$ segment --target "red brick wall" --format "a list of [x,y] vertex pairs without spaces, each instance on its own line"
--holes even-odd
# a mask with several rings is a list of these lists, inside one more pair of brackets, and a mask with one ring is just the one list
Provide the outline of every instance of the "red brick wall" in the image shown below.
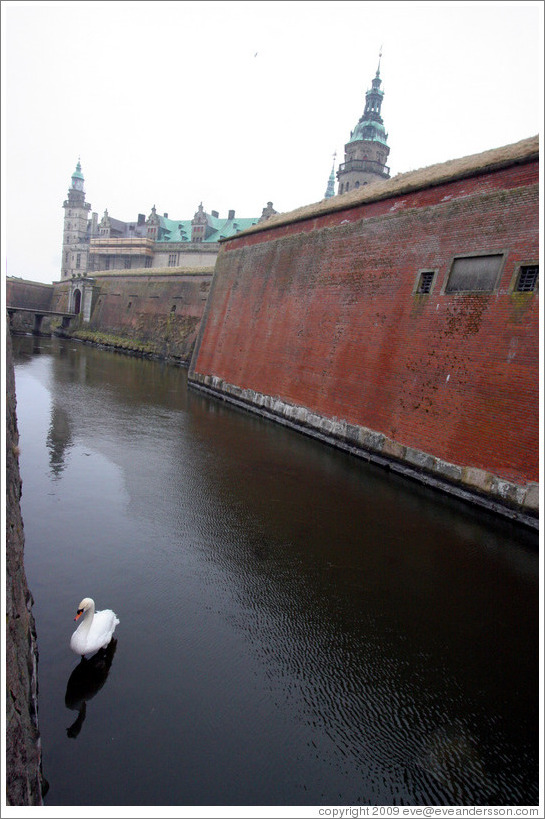
[[[406,446],[427,452],[456,465],[477,467],[518,483],[538,480],[538,295],[512,293],[511,282],[518,263],[538,261],[538,162],[529,162],[514,166],[244,236],[226,243],[220,252],[200,344],[191,367],[195,374],[217,376],[232,385],[277,397],[323,415],[373,429]],[[501,280],[493,293],[451,294],[442,293],[454,254],[506,252]],[[422,268],[438,270],[433,292],[425,296],[413,295],[417,274]]]

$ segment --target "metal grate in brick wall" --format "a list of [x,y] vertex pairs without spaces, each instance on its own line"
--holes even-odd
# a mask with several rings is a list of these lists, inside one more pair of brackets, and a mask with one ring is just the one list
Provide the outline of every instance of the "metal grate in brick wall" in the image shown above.
[[534,290],[536,286],[538,277],[538,265],[533,266],[521,266],[515,290],[518,292],[530,292]]
[[433,281],[434,275],[434,271],[423,271],[420,275],[419,283],[417,292],[420,294],[426,294],[430,293]]

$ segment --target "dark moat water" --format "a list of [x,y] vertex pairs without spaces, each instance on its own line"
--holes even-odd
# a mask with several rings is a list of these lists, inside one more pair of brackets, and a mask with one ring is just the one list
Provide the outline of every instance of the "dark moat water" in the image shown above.
[[[419,805],[533,805],[538,801],[538,577],[537,536],[452,501],[305,437],[187,389],[185,369],[97,350],[72,341],[14,338],[27,570],[39,640],[39,713],[48,806]],[[114,608],[120,620],[109,654],[83,668],[69,647],[76,607],[84,596],[93,597],[98,608]]]

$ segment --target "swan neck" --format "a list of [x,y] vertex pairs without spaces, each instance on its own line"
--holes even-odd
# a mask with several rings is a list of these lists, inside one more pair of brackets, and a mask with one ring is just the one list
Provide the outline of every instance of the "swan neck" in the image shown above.
[[91,627],[92,622],[95,612],[94,604],[84,612],[83,616],[83,620],[80,627],[82,631],[88,631]]

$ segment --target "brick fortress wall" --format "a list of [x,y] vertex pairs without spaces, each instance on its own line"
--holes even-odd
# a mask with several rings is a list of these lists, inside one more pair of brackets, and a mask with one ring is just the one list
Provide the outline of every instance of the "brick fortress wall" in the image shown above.
[[177,359],[188,365],[203,314],[212,279],[212,269],[174,273],[170,271],[156,272],[150,275],[149,270],[131,275],[116,274],[110,275],[95,274],[96,287],[89,329],[132,338],[151,345],[159,354]]
[[[516,161],[476,162],[474,169],[449,179],[449,168],[411,186],[388,183],[371,186],[360,203],[356,193],[334,198],[334,211],[296,212],[226,242],[218,257],[212,292],[190,370],[191,383],[273,416],[384,463],[406,469],[415,476],[492,504],[536,514],[538,491],[538,293],[512,291],[520,264],[538,262],[538,162],[536,150],[518,153]],[[500,278],[492,292],[445,292],[445,287],[455,255],[503,254]],[[421,270],[435,272],[431,293],[415,293]],[[372,187],[381,193],[373,200]]]

